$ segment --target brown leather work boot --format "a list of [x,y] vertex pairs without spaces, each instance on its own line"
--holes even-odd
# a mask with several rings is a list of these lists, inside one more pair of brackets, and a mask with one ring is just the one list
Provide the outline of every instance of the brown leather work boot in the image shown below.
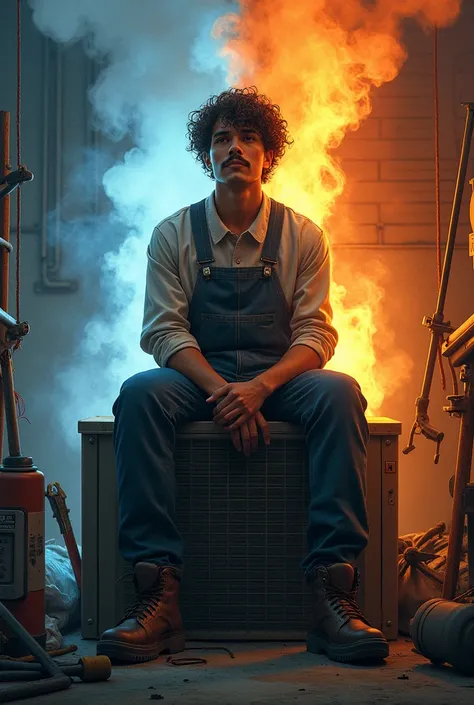
[[135,663],[153,660],[163,652],[176,653],[185,650],[185,639],[179,605],[179,585],[181,574],[179,569],[169,566],[162,566],[140,561],[134,568],[134,582],[137,598],[134,604],[115,627],[107,630],[102,634],[97,646],[97,655],[107,655],[110,659]]
[[313,617],[308,634],[307,643],[307,651],[314,653],[324,653],[333,661],[358,663],[366,661],[380,661],[389,655],[388,644],[382,632],[372,627],[362,613],[356,601],[357,590],[359,585],[359,573],[350,564],[339,563],[329,566],[318,566],[307,578],[314,591]]

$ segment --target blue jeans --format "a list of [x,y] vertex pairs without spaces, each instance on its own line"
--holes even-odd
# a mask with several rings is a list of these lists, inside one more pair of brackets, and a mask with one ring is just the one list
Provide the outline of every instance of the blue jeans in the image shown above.
[[[303,428],[307,440],[310,498],[308,531],[308,552],[301,562],[301,567],[306,575],[317,565],[326,565],[337,562],[354,563],[368,542],[368,526],[365,495],[366,452],[369,434],[364,412],[367,404],[356,381],[345,374],[324,370],[311,370],[300,375],[281,387],[268,397],[261,410],[266,419],[295,423]],[[114,440],[117,467],[119,510],[119,549],[124,558],[134,564],[140,560],[181,567],[183,563],[183,541],[174,520],[175,498],[174,445],[177,427],[189,422],[212,419],[212,405],[206,403],[206,394],[180,372],[169,368],[156,368],[138,374],[126,380],[113,407],[115,417]]]

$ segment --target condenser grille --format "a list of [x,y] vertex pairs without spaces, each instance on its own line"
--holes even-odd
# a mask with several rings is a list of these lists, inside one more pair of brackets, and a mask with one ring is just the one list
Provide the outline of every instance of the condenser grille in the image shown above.
[[176,517],[185,545],[185,570],[181,594],[182,613],[187,630],[228,630],[247,632],[281,630],[282,619],[291,628],[300,629],[306,620],[303,576],[299,564],[306,550],[306,529],[308,510],[306,451],[304,440],[272,440],[270,447],[262,448],[248,459],[235,450],[228,438],[183,440],[178,443],[176,451],[177,503]]

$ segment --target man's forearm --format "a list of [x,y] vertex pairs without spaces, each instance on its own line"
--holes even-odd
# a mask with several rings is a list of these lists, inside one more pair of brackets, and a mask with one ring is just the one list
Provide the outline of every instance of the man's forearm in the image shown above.
[[218,388],[226,384],[226,380],[217,373],[207,361],[200,351],[194,348],[189,347],[181,350],[170,357],[168,361],[167,366],[180,372],[208,394],[212,394]]
[[281,359],[270,368],[256,377],[255,380],[259,382],[265,390],[266,395],[273,393],[276,389],[299,375],[309,370],[321,368],[321,358],[313,349],[308,346],[301,344],[290,348]]

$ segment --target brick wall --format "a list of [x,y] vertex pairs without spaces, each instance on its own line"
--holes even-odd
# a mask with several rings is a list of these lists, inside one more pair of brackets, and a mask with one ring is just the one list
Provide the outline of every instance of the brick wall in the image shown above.
[[[397,78],[373,92],[373,111],[357,132],[348,134],[337,153],[347,177],[347,187],[330,224],[332,239],[336,245],[351,244],[412,246],[416,243],[434,244],[436,237],[434,131],[433,48],[433,37],[411,24],[405,31],[408,58]],[[462,19],[453,27],[440,31],[438,43],[440,117],[441,237],[446,240],[464,124],[465,110],[461,105],[462,101],[474,100],[474,54],[472,50],[472,37],[474,33],[474,5],[465,3]],[[465,244],[469,231],[469,201],[472,189],[467,180],[474,177],[474,149],[473,145],[460,219],[457,242]]]

